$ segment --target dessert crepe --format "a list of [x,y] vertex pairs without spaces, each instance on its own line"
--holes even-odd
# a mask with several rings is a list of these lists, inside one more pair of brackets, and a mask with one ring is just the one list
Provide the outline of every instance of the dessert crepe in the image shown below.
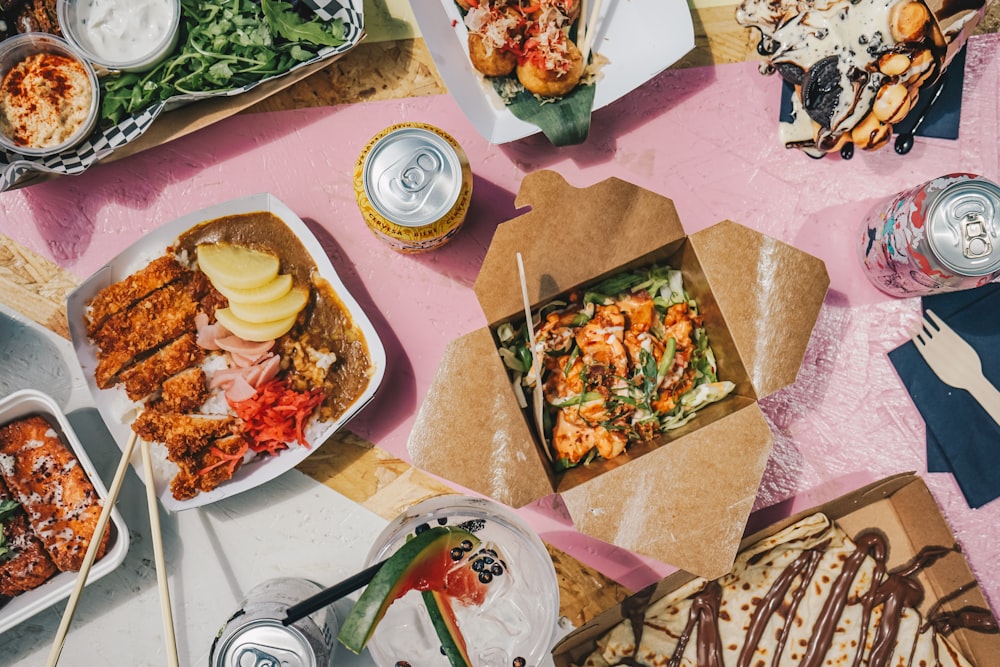
[[626,619],[598,641],[598,649],[587,658],[583,667],[606,667],[610,665],[700,667],[799,665],[933,666],[964,667],[971,665],[915,608],[923,600],[923,590],[912,575],[951,550],[935,547],[918,557],[916,564],[902,571],[889,572],[884,568],[888,545],[881,533],[867,532],[854,541],[824,514],[816,513],[740,553],[732,572],[716,580],[697,579],[651,604],[641,619]]
[[817,158],[836,150],[877,149],[888,143],[894,125],[905,119],[940,76],[985,14],[985,0],[973,0],[960,6],[938,0],[743,0],[737,11],[737,22],[760,31],[758,50],[766,59],[761,73],[777,72],[796,89],[792,99],[792,122],[781,124],[781,138],[787,147],[796,147]]

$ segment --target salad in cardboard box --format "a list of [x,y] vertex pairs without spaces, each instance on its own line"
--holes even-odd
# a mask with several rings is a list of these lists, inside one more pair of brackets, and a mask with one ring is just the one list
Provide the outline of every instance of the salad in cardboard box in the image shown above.
[[[728,220],[687,236],[671,200],[614,177],[584,189],[573,188],[554,172],[544,170],[525,177],[515,205],[533,210],[498,226],[474,288],[490,325],[450,342],[407,443],[415,465],[516,508],[553,493],[561,494],[578,531],[705,576],[718,576],[731,568],[774,440],[756,400],[794,381],[830,280],[819,259]],[[518,261],[526,278],[522,293]],[[527,327],[526,302],[533,322]]]

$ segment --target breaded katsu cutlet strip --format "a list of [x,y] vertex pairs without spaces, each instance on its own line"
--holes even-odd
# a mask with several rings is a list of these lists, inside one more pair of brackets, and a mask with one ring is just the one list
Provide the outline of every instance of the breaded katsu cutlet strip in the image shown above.
[[195,316],[198,312],[200,299],[207,293],[208,282],[203,274],[191,274],[185,279],[171,284],[154,292],[128,309],[110,317],[94,336],[93,340],[100,349],[95,374],[95,380],[99,388],[106,389],[113,385],[119,372],[144,355],[184,334],[195,330]]
[[206,373],[202,368],[195,366],[184,370],[171,377],[163,382],[159,399],[151,407],[157,410],[179,413],[188,413],[197,410],[208,398],[209,394]]
[[[0,472],[14,497],[24,508],[33,531],[43,544],[58,569],[62,571],[79,570],[95,529],[101,510],[101,502],[93,486],[75,457],[63,443],[55,430],[43,416],[35,415],[16,420],[0,428]],[[104,533],[97,556],[101,557],[106,549],[109,532]]]
[[205,355],[204,349],[197,345],[195,333],[187,333],[165,345],[152,354],[121,372],[118,377],[130,399],[137,401],[151,394],[160,388],[166,380],[176,374],[200,363]]
[[[24,511],[20,507],[2,522],[2,529],[8,551],[6,557],[0,561],[0,597],[12,597],[26,591],[36,588],[58,572],[58,570],[42,544],[32,532]],[[13,499],[0,475],[0,501]]]
[[145,267],[122,280],[112,284],[97,293],[90,302],[85,324],[88,336],[93,336],[109,317],[128,308],[153,292],[177,280],[186,274],[187,270],[170,254],[152,261]]
[[201,450],[178,461],[179,471],[171,481],[170,488],[175,499],[183,500],[192,498],[200,492],[210,491],[231,478],[242,463],[249,446],[242,435],[233,435],[216,440]]
[[174,413],[151,409],[142,412],[132,425],[133,430],[142,438],[148,442],[158,442],[166,445],[169,459],[176,462],[206,447],[214,440],[237,433],[238,420],[231,416],[217,416]]

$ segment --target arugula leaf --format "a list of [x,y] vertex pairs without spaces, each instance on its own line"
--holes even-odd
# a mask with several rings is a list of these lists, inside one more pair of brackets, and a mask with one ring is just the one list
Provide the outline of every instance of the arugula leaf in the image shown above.
[[285,3],[274,0],[262,0],[261,5],[265,18],[274,32],[291,42],[304,42],[327,46],[337,46],[343,43],[344,33],[342,25],[334,22],[325,23],[317,19],[305,20],[295,10]]
[[4,523],[20,506],[16,501],[9,500],[0,500],[0,561],[4,560],[7,556],[9,551],[5,534]]
[[6,521],[20,506],[16,501],[11,500],[0,500],[0,522]]

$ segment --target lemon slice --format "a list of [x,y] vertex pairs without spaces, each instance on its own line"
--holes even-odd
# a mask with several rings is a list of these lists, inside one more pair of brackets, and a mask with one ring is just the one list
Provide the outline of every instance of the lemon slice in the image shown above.
[[295,323],[296,314],[281,320],[254,323],[246,321],[238,317],[229,308],[217,309],[215,313],[217,321],[232,333],[239,337],[252,342],[263,342],[277,339],[289,331]]
[[261,304],[277,300],[285,296],[292,290],[293,280],[291,274],[280,274],[272,280],[261,286],[247,289],[240,289],[222,285],[216,285],[217,290],[226,297],[231,303],[250,304]]
[[199,266],[217,288],[250,289],[262,286],[273,280],[278,274],[280,261],[277,256],[245,247],[226,244],[204,244],[197,246],[196,251]]
[[231,299],[229,305],[231,312],[237,317],[249,323],[259,323],[283,320],[296,315],[306,304],[309,294],[309,290],[302,287],[295,287],[282,297],[268,302],[255,304],[241,303]]

